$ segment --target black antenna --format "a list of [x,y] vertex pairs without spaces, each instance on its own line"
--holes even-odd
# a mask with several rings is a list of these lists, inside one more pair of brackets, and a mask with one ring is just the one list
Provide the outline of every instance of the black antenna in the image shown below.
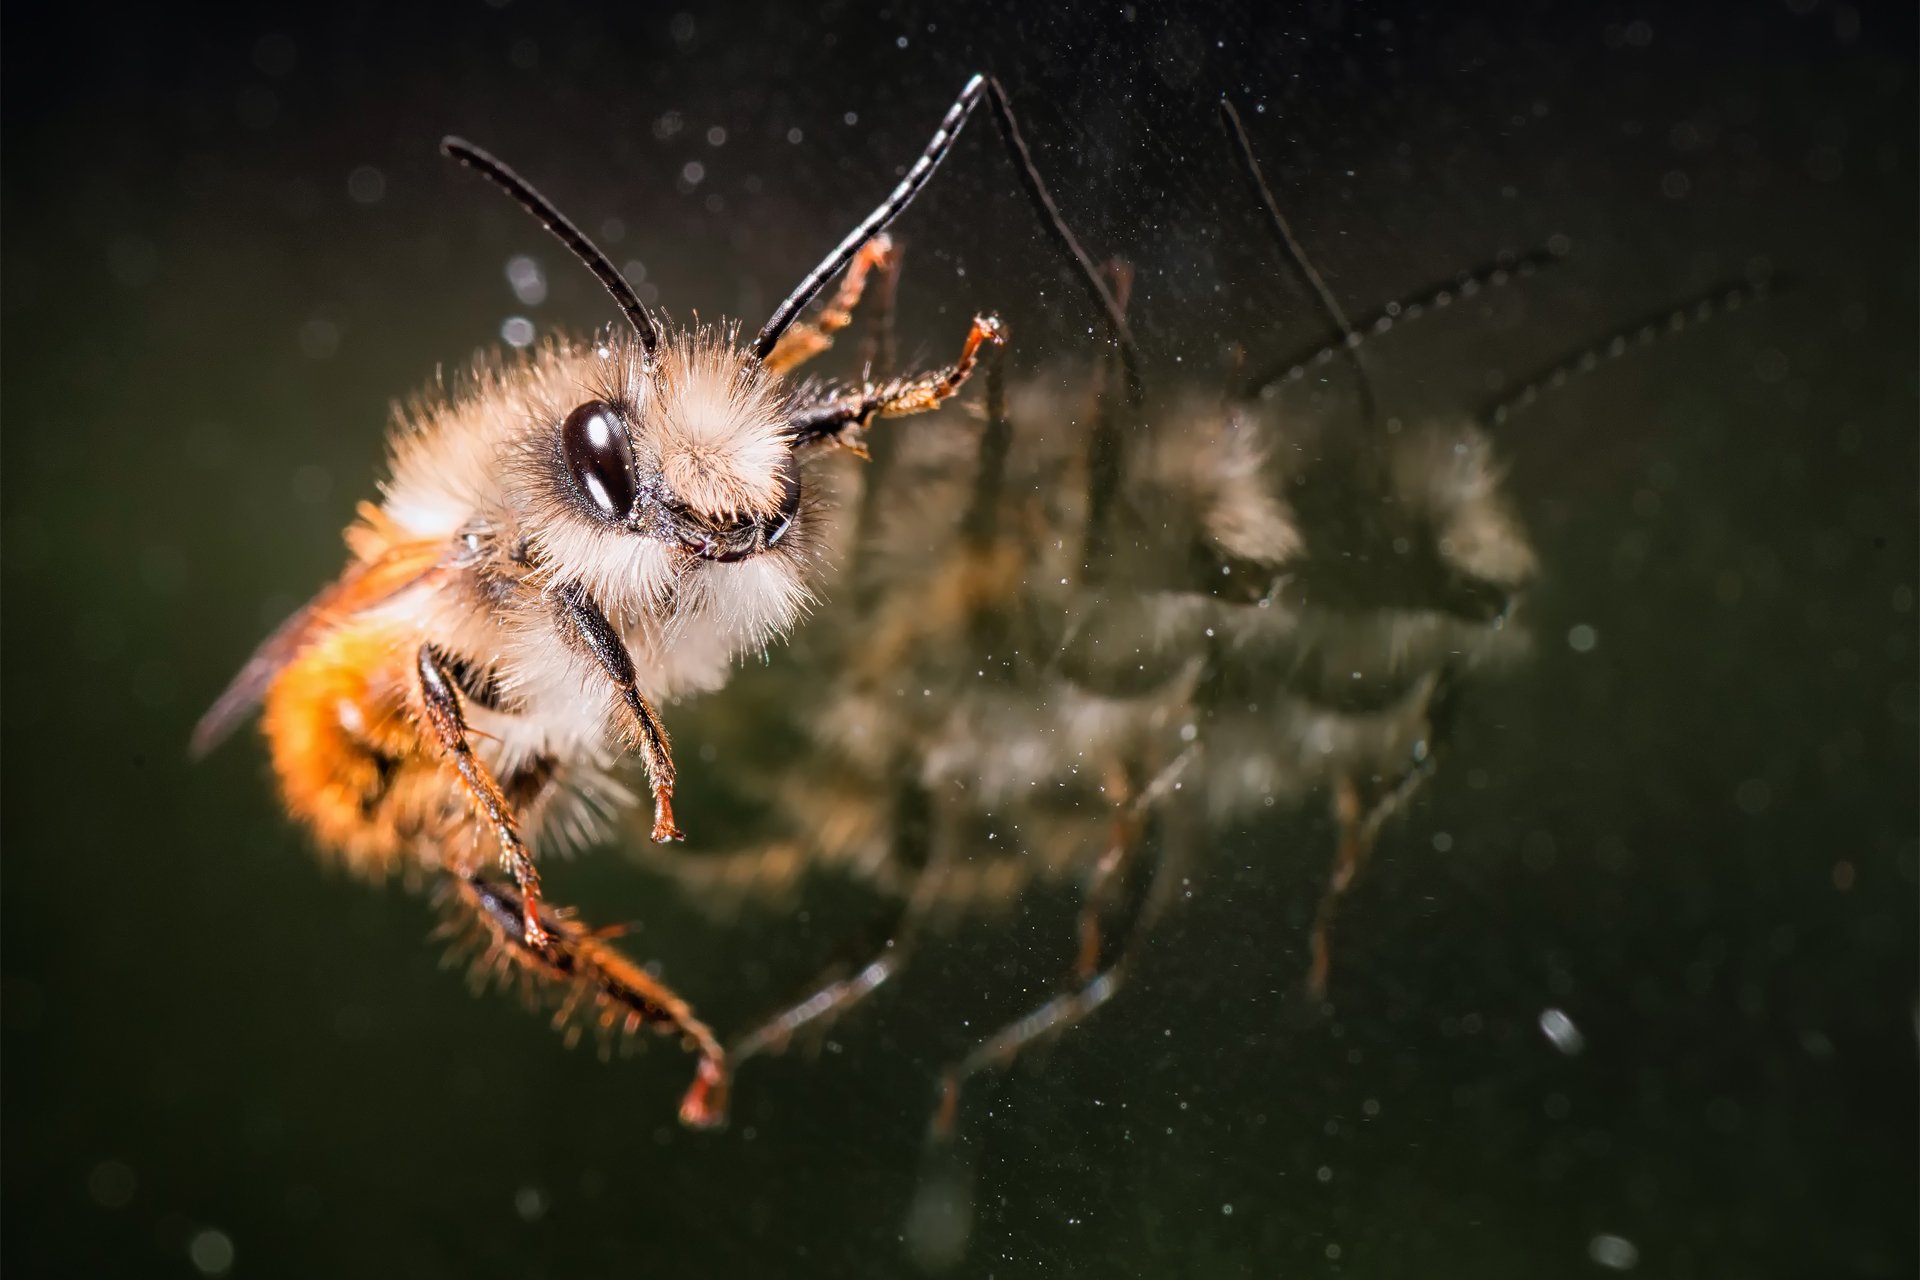
[[1523,381],[1518,390],[1486,405],[1478,417],[1487,425],[1503,425],[1512,415],[1534,404],[1542,395],[1561,389],[1567,382],[1635,349],[1646,348],[1662,338],[1695,328],[1718,316],[1763,302],[1781,286],[1776,278],[1763,278],[1727,283],[1606,334],[1575,352],[1548,364]]
[[1266,210],[1274,234],[1296,269],[1314,291],[1322,308],[1338,332],[1358,381],[1363,413],[1370,422],[1375,416],[1375,398],[1369,376],[1359,352],[1360,336],[1297,240],[1267,185],[1240,116],[1230,99],[1223,96],[1219,102],[1223,121],[1236,145],[1242,165],[1255,195]]
[[633,288],[603,251],[525,180],[493,155],[459,137],[449,136],[442,140],[441,152],[482,174],[512,197],[562,243],[596,276],[625,314],[649,357],[659,344],[661,330]]
[[1362,342],[1474,297],[1487,289],[1499,288],[1530,277],[1540,269],[1563,261],[1569,252],[1557,242],[1517,256],[1504,252],[1494,260],[1386,305],[1359,318],[1352,335],[1333,342],[1320,341],[1286,357],[1250,378],[1242,394],[1252,399],[1276,384],[1301,378],[1310,367],[1330,361],[1343,350],[1352,351],[1351,343]]
[[764,361],[779,339],[832,277],[845,268],[863,244],[885,228],[912,202],[951,150],[961,130],[982,98],[989,98],[1003,138],[1013,155],[1023,186],[1055,243],[1074,261],[1092,297],[1104,316],[1112,339],[1120,346],[1134,398],[1140,397],[1137,354],[1126,319],[1088,257],[1067,226],[1038,173],[1002,86],[992,77],[977,74],[968,81],[923,152],[892,192],[803,279],[761,329],[752,346],[753,357]]

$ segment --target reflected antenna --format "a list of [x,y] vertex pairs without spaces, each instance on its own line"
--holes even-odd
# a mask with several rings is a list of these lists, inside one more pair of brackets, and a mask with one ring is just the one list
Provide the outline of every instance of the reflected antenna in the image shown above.
[[1490,426],[1499,426],[1546,394],[1563,388],[1569,381],[1629,352],[1650,346],[1661,339],[1696,328],[1714,318],[1764,302],[1784,285],[1775,277],[1760,278],[1727,283],[1606,334],[1570,355],[1560,358],[1523,380],[1518,390],[1484,406],[1478,420]]
[[[1364,342],[1487,292],[1529,278],[1539,270],[1565,260],[1571,249],[1563,239],[1556,236],[1548,245],[1517,256],[1509,252],[1499,253],[1494,260],[1387,304],[1361,317],[1355,324],[1355,341]],[[1320,341],[1274,363],[1248,380],[1243,393],[1248,398],[1260,396],[1278,383],[1300,379],[1314,365],[1326,363],[1348,346],[1345,338],[1329,342]]]
[[1361,339],[1333,294],[1307,256],[1280,210],[1265,180],[1240,115],[1229,98],[1223,96],[1220,101],[1220,111],[1224,125],[1235,144],[1240,161],[1254,194],[1266,211],[1271,229],[1297,271],[1311,287],[1327,317],[1332,321],[1357,377],[1363,413],[1370,422],[1376,415],[1376,402],[1370,378],[1358,349]]

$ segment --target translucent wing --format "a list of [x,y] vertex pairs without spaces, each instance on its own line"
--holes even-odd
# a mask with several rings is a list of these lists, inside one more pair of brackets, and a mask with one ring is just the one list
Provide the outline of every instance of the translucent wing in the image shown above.
[[[444,540],[388,542],[370,557],[357,561],[335,582],[284,621],[257,649],[197,724],[188,745],[193,759],[201,758],[219,745],[259,704],[276,675],[304,648],[313,636],[341,620],[380,603],[424,579],[447,563],[450,547]],[[376,514],[363,509],[363,519]],[[356,528],[355,534],[372,531]]]

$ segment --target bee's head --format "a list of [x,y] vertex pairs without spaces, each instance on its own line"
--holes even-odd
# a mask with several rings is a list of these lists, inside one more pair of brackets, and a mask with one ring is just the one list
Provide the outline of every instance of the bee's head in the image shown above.
[[553,478],[567,504],[583,519],[664,545],[673,553],[719,563],[739,562],[780,547],[801,519],[802,481],[778,381],[741,356],[720,334],[704,329],[663,342],[651,357],[611,358],[628,369],[604,391],[555,416],[552,441]]

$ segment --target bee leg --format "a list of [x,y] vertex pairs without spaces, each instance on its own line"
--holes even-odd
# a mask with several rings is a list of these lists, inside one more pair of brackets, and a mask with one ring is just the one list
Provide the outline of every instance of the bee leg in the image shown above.
[[1379,823],[1374,818],[1380,807],[1363,805],[1358,786],[1350,774],[1342,774],[1333,784],[1332,809],[1338,831],[1335,859],[1331,874],[1316,908],[1310,936],[1311,961],[1306,981],[1307,994],[1315,1000],[1325,998],[1330,970],[1330,937],[1339,902],[1357,879],[1371,851]]
[[734,1041],[729,1052],[736,1066],[762,1054],[783,1052],[797,1033],[817,1023],[823,1027],[874,992],[903,969],[911,954],[906,940],[890,937],[884,948],[850,976],[825,982],[785,1009],[762,1022]]
[[944,878],[944,861],[936,853],[917,871],[912,891],[878,950],[850,976],[822,983],[798,1000],[735,1040],[730,1051],[735,1066],[755,1056],[783,1051],[797,1032],[815,1024],[828,1025],[902,971],[911,958],[921,924],[936,899]]
[[1083,984],[1090,983],[1097,975],[1106,940],[1103,920],[1120,879],[1120,873],[1138,847],[1140,839],[1139,818],[1124,812],[1116,816],[1112,843],[1096,864],[1084,894],[1077,922],[1079,948],[1074,971],[1076,980]]
[[1100,921],[1123,872],[1134,864],[1146,842],[1148,816],[1153,807],[1169,793],[1197,749],[1188,747],[1134,795],[1121,795],[1113,826],[1113,842],[1095,868],[1079,918],[1080,935],[1074,987],[999,1029],[942,1072],[939,1101],[929,1131],[936,1142],[950,1139],[956,1130],[961,1089],[968,1080],[985,1072],[1007,1068],[1032,1043],[1058,1035],[1089,1017],[1118,994],[1129,975],[1134,949],[1167,903],[1169,856],[1165,846],[1175,835],[1171,828],[1163,833],[1161,855],[1147,871],[1148,880],[1130,923],[1105,968],[1098,967],[1106,945]]
[[982,345],[1003,346],[1004,328],[996,316],[982,315],[974,317],[958,360],[946,368],[911,377],[895,379],[882,384],[867,384],[857,390],[828,390],[812,403],[802,405],[789,420],[795,449],[829,442],[861,452],[860,435],[875,417],[897,417],[931,411],[953,396],[971,375],[977,363]]
[[[942,1141],[951,1138],[957,1125],[961,1089],[970,1079],[985,1072],[1005,1069],[1031,1044],[1063,1032],[1086,1019],[1116,995],[1126,979],[1129,954],[1124,948],[1105,970],[1097,968],[1102,942],[1099,920],[1106,887],[1122,863],[1131,860],[1131,848],[1116,843],[1101,860],[1079,917],[1080,949],[1076,962],[1074,987],[1000,1028],[941,1073],[939,1102],[931,1126],[931,1136]],[[1145,921],[1136,921],[1135,933],[1139,932]]]
[[886,274],[894,269],[898,261],[892,239],[883,232],[866,241],[856,253],[836,294],[812,322],[798,321],[782,334],[763,363],[770,372],[786,372],[817,356],[832,345],[834,335],[847,326],[864,293],[869,273],[877,268]]
[[866,333],[862,343],[861,361],[866,377],[885,380],[893,375],[896,359],[895,313],[901,269],[901,255],[896,249],[880,267],[878,285],[867,308]]
[[1332,807],[1338,833],[1333,869],[1316,909],[1310,936],[1311,961],[1305,984],[1307,995],[1316,1000],[1325,998],[1331,963],[1331,933],[1340,902],[1364,870],[1384,823],[1424,781],[1429,770],[1414,766],[1398,777],[1384,792],[1370,802],[1363,797],[1361,786],[1350,773],[1339,776],[1333,784]]
[[575,636],[615,686],[626,709],[631,713],[636,744],[648,773],[655,809],[651,837],[659,843],[685,839],[675,820],[671,804],[676,776],[668,735],[656,709],[637,688],[635,668],[624,642],[581,584],[572,583],[560,588],[559,596],[566,618]]
[[1423,697],[1426,726],[1403,769],[1369,798],[1351,773],[1338,776],[1333,783],[1332,810],[1339,834],[1333,869],[1316,909],[1310,939],[1311,962],[1304,989],[1314,1001],[1325,998],[1330,970],[1330,935],[1339,903],[1361,874],[1385,822],[1409,800],[1434,769],[1436,754],[1450,729],[1456,679],[1449,667],[1429,679]]
[[539,917],[539,873],[528,848],[521,839],[513,809],[489,770],[474,754],[467,739],[467,728],[454,685],[440,657],[430,645],[422,645],[417,655],[417,671],[426,720],[443,749],[448,753],[477,811],[491,827],[499,847],[501,864],[513,877],[526,907],[522,923],[525,945],[536,948],[546,945],[548,938]]
[[[482,976],[524,974],[545,985],[560,1005],[555,1026],[568,1028],[570,1040],[582,1025],[595,1025],[607,1033],[633,1034],[648,1025],[676,1033],[699,1055],[695,1078],[683,1098],[679,1116],[688,1127],[711,1128],[724,1122],[730,1074],[727,1057],[714,1035],[683,999],[612,945],[606,930],[593,930],[570,915],[532,908],[515,889],[478,874],[450,873],[450,897],[457,915],[452,923],[476,928],[481,943],[474,970]],[[519,922],[542,914],[543,943],[529,942]]]

